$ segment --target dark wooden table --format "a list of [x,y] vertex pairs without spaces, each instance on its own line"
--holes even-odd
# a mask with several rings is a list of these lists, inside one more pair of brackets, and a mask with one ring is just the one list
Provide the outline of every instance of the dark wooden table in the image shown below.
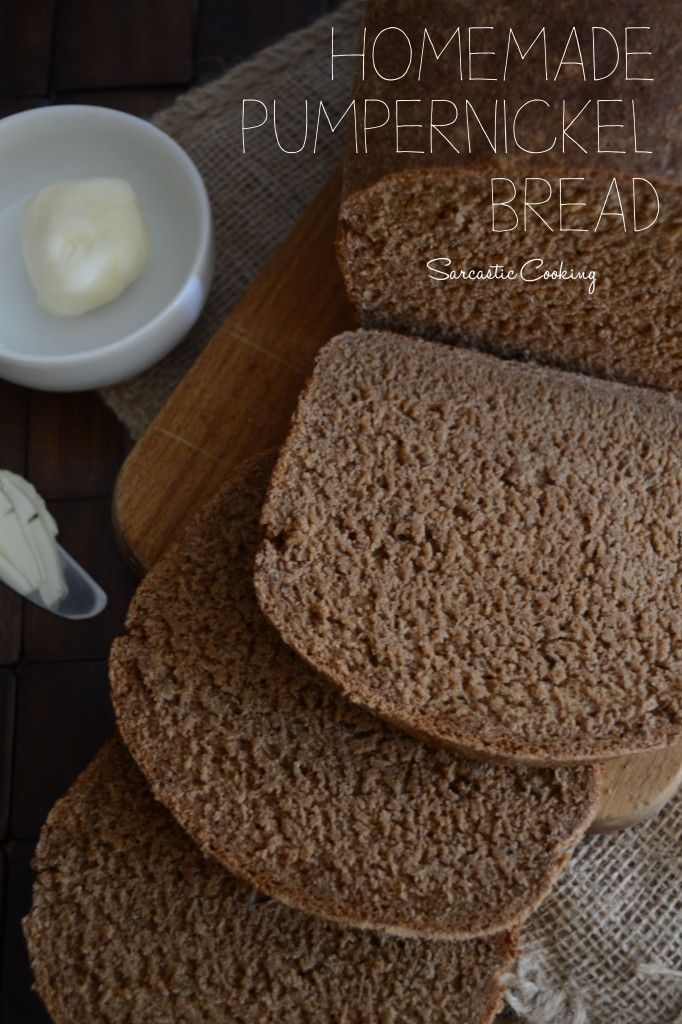
[[[49,808],[114,730],[105,662],[111,640],[120,630],[136,580],[118,552],[111,525],[111,497],[116,474],[129,446],[124,430],[95,394],[53,395],[28,391],[0,382],[0,466],[26,475],[43,494],[60,525],[62,542],[105,588],[111,601],[105,614],[88,623],[70,624],[27,604],[0,585],[0,877],[2,940],[0,975],[0,1024],[43,1024],[49,1019],[33,992],[20,923],[30,904],[32,851]],[[149,116],[190,86],[208,80],[290,30],[296,29],[337,4],[337,0],[119,0],[13,0],[0,0],[0,116],[49,103],[90,102]]]

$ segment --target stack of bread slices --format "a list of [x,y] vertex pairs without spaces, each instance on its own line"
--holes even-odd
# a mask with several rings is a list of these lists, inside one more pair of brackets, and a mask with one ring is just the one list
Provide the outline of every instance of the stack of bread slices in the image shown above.
[[[380,330],[344,334],[323,348],[281,451],[247,464],[228,482],[141,584],[111,658],[111,683],[120,736],[104,750],[49,816],[37,849],[34,903],[25,927],[37,988],[57,1024],[490,1024],[498,1011],[523,922],[545,898],[598,808],[603,761],[670,745],[682,735],[682,408],[673,395],[567,372],[570,367],[679,391],[674,280],[680,257],[671,227],[647,245],[646,288],[584,304],[567,304],[557,285],[542,308],[510,285],[495,304],[479,288],[442,290],[423,280],[422,256],[457,235],[474,262],[491,259],[472,209],[473,170],[429,164],[402,174],[381,154],[366,166],[349,159],[339,250],[349,289],[366,322],[497,349],[506,359]],[[607,237],[594,248],[605,276],[623,250],[631,261],[640,250]],[[379,28],[393,5],[371,2],[367,25]],[[655,277],[662,330],[648,331]],[[546,255],[580,255],[573,240],[549,245]],[[412,25],[425,12],[401,1],[395,12]],[[563,370],[509,360],[520,354],[562,365]],[[449,7],[429,1],[428,15],[447,21]],[[504,2],[499,20],[512,19],[514,5]]]
[[248,464],[227,484],[141,584],[111,658],[111,685],[120,733],[51,813],[37,849],[35,898],[26,929],[38,989],[57,1024],[317,1021],[482,1024],[495,1018],[524,920],[545,897],[597,808],[603,760],[667,745],[682,731],[679,650],[682,616],[680,537],[682,413],[670,396],[382,332],[360,331],[333,339],[322,351],[281,451]]

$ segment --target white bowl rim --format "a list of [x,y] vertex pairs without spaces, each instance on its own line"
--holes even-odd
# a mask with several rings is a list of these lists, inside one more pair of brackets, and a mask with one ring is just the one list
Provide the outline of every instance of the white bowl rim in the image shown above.
[[204,181],[198,169],[185,150],[166,133],[145,119],[112,108],[86,104],[55,104],[19,112],[0,119],[0,135],[5,127],[18,121],[39,120],[55,116],[62,112],[94,114],[103,118],[129,124],[154,136],[183,167],[191,180],[199,200],[200,214],[200,240],[191,267],[173,296],[158,314],[135,331],[103,346],[74,353],[41,355],[16,353],[0,349],[0,364],[24,367],[62,367],[106,360],[113,354],[133,348],[151,333],[156,333],[157,328],[174,319],[176,307],[180,305],[182,294],[190,281],[198,276],[210,255],[212,240],[212,216],[210,202]]

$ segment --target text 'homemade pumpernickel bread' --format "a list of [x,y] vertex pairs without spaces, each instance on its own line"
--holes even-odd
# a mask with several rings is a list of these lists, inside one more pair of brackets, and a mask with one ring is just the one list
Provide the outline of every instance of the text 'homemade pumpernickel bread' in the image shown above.
[[[478,0],[450,4],[437,0],[368,0],[365,76],[356,93],[358,119],[369,104],[371,131],[349,132],[339,230],[339,256],[350,297],[361,311],[364,324],[445,339],[682,393],[680,276],[682,272],[682,124],[678,111],[682,88],[682,43],[670,27],[679,21],[679,0],[631,0],[593,5],[577,0],[548,5],[544,0],[496,0],[482,8]],[[652,52],[630,56],[625,76],[625,49]],[[598,67],[593,66],[593,28],[599,11],[594,47]],[[498,204],[493,231],[493,194]]]
[[157,795],[205,851],[263,891],[301,909],[336,921],[414,935],[461,937],[501,930],[523,919],[542,899],[593,813],[597,794],[597,770],[512,769],[459,760],[448,751],[432,750],[352,705],[285,646],[257,607],[252,574],[259,533],[258,520],[272,463],[271,459],[238,476],[195,520],[183,537],[140,586],[128,616],[128,637],[116,642],[111,659],[112,694],[121,733]]
[[356,702],[403,726],[463,752],[517,762],[566,763],[596,760],[667,745],[682,732],[682,406],[670,396],[384,333],[359,332],[338,337],[322,351],[275,469],[263,517],[264,541],[257,561],[256,584],[261,605],[286,642]]
[[407,1021],[429,1024],[489,1024],[503,993],[501,979],[514,958],[517,935],[507,933],[463,943],[416,941],[358,932],[312,918],[260,895],[203,855],[151,795],[124,747],[116,740],[102,752],[50,814],[36,850],[33,905],[25,927],[37,989],[56,1024],[200,1024],[328,1024],[400,1024]]

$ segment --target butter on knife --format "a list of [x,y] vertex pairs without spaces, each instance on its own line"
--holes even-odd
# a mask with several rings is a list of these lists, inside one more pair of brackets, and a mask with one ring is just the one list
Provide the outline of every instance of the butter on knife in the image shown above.
[[37,593],[47,608],[54,608],[67,596],[68,591],[57,547],[58,526],[34,486],[18,475],[7,470],[0,470],[0,579],[23,596]]

